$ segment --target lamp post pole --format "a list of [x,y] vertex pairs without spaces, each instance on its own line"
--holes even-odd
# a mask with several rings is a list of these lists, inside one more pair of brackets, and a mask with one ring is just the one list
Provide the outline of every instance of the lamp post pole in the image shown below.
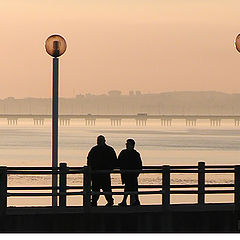
[[59,85],[58,87],[59,69],[59,59],[58,57],[62,55],[66,50],[67,45],[65,40],[62,36],[58,35],[55,34],[48,37],[45,43],[45,46],[47,53],[53,57],[53,76],[52,97],[52,168],[55,173],[52,174],[52,207],[56,207],[58,205],[57,202],[57,186],[58,186],[57,182],[58,176],[56,172],[57,171],[58,165],[58,95]]
[[[238,34],[235,40],[235,46],[238,52],[240,53],[240,34]],[[239,230],[239,226],[240,210],[238,206],[236,208],[237,218],[238,220],[236,224],[237,225],[237,229]],[[240,169],[238,168],[234,168],[236,169],[235,176],[238,176],[239,172],[236,171]],[[235,179],[236,185],[234,186],[238,186],[237,181],[240,179]]]
[[[53,95],[52,102],[52,168],[56,170],[57,170],[58,164],[58,88],[59,90],[58,81],[59,64],[59,60],[56,56],[53,59],[53,78],[52,97]],[[53,174],[52,177],[52,185],[53,189],[52,194],[53,192],[52,201],[52,206],[55,207],[57,206],[57,195],[56,197],[57,191],[57,174]]]

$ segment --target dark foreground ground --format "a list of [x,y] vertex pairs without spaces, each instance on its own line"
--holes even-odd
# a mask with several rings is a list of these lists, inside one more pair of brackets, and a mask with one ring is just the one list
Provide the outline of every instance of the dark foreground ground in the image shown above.
[[208,233],[229,232],[238,232],[238,215],[234,208],[234,204],[207,204],[201,207],[196,205],[171,205],[167,210],[160,206],[117,207],[119,206],[109,207],[97,207],[91,208],[89,212],[84,211],[83,207],[67,207],[62,209],[58,208],[54,209],[49,207],[8,208],[6,214],[0,216],[0,232],[6,232],[11,233],[15,232],[30,233],[34,232],[41,233],[120,233],[164,233],[169,232],[173,233],[180,232],[186,233],[203,232]]

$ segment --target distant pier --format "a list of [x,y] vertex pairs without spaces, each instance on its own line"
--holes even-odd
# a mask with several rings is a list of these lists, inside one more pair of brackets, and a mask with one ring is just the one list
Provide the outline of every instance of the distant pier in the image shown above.
[[[240,126],[240,115],[224,115],[204,114],[200,115],[196,114],[179,114],[177,115],[173,114],[169,114],[149,115],[145,113],[139,113],[134,115],[120,114],[87,114],[83,115],[79,114],[65,115],[59,115],[59,122],[60,126],[70,126],[72,120],[85,120],[85,126],[95,126],[97,123],[97,121],[102,119],[109,120],[109,124],[112,126],[120,126],[123,124],[123,120],[135,120],[136,126],[146,126],[148,121],[153,120],[159,120],[159,126],[170,126],[174,125],[174,120],[185,120],[185,125],[195,127],[198,125],[199,120],[209,120],[209,126],[216,127],[220,127],[223,120],[231,120],[233,125],[237,127]],[[50,119],[53,117],[49,114],[0,114],[0,119],[6,119],[9,126],[10,125],[17,125],[20,120],[25,119],[33,119],[33,124],[39,126],[44,124],[46,119]]]

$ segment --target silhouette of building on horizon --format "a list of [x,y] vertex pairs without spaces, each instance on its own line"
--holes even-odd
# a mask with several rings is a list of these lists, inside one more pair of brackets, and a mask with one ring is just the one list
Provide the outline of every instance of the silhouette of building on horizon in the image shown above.
[[[201,92],[174,92],[152,93],[144,94],[139,91],[129,91],[129,95],[123,95],[119,90],[113,90],[105,94],[96,95],[92,94],[79,94],[74,98],[60,98],[59,105],[59,114],[135,114],[142,112],[149,114],[240,114],[240,93],[232,94],[211,91]],[[0,99],[0,113],[5,114],[51,114],[51,98],[39,98],[27,97],[22,99],[18,99],[13,97],[9,97],[4,99]]]

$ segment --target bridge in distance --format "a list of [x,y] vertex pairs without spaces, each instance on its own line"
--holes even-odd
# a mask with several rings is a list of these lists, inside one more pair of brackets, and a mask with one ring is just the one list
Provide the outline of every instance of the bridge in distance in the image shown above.
[[[70,125],[71,120],[76,119],[84,119],[87,126],[94,125],[96,124],[97,119],[109,119],[112,126],[121,126],[123,119],[131,119],[136,121],[136,126],[146,126],[148,120],[159,120],[161,126],[171,126],[174,119],[175,120],[185,120],[186,126],[196,126],[198,120],[204,119],[209,121],[210,126],[221,126],[221,120],[232,120],[234,126],[240,126],[240,115],[225,115],[203,114],[173,114],[169,114],[149,115],[145,113],[139,113],[137,114],[128,115],[126,114],[79,114],[63,115],[59,115],[59,121],[60,125]],[[9,125],[17,125],[19,119],[32,119],[34,125],[44,125],[44,120],[53,118],[51,114],[0,114],[0,119],[6,119]]]

